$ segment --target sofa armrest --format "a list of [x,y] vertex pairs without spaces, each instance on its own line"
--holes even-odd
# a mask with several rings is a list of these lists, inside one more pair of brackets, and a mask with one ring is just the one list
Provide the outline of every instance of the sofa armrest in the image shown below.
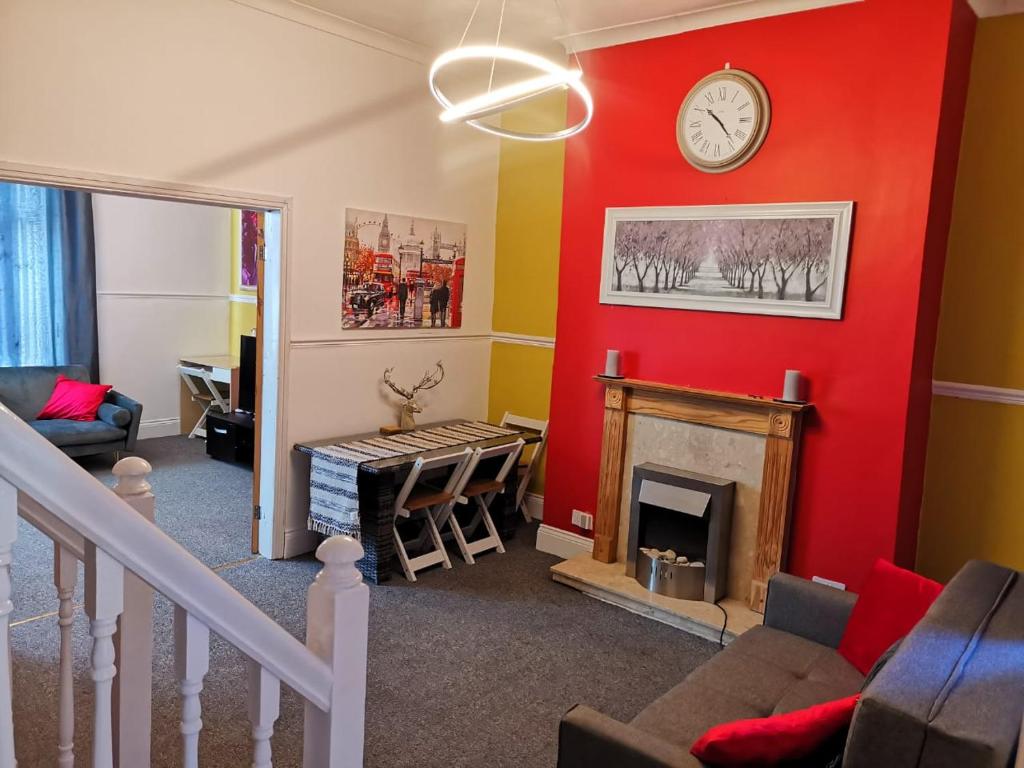
[[586,706],[576,706],[563,717],[560,724],[557,768],[699,768],[701,764],[685,749],[602,714]]
[[785,573],[778,573],[770,579],[766,601],[764,625],[834,648],[839,646],[857,596],[852,593],[823,585]]
[[126,429],[127,433],[125,444],[125,450],[131,451],[134,450],[141,421],[141,417],[143,408],[142,404],[123,394],[114,390],[110,390],[105,399],[106,402],[116,405],[129,411],[132,417],[130,422]]

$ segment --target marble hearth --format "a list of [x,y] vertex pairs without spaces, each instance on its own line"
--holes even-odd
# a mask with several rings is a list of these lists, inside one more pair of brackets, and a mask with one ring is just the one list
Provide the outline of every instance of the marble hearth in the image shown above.
[[781,403],[765,398],[712,392],[639,381],[597,377],[606,387],[605,426],[594,552],[562,562],[551,569],[552,578],[598,598],[715,640],[722,626],[722,612],[712,603],[672,599],[651,593],[625,573],[633,466],[649,462],[736,481],[729,552],[726,598],[720,603],[728,615],[727,638],[761,623],[767,579],[784,565],[801,423],[808,405]]

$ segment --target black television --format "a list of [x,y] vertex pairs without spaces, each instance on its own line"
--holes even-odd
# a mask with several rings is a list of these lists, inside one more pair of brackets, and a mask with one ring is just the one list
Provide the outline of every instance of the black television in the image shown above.
[[255,409],[256,365],[257,358],[255,336],[241,335],[238,386],[238,410],[254,415]]

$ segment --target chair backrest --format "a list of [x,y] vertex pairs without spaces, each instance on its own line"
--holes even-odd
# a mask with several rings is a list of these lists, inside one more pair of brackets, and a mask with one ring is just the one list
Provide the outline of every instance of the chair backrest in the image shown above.
[[504,427],[523,428],[533,429],[541,433],[542,437],[546,437],[549,423],[547,420],[536,419],[517,415],[510,412],[505,412],[500,425]]
[[396,497],[395,504],[395,511],[401,510],[419,479],[423,473],[447,467],[454,467],[443,489],[446,493],[457,495],[457,489],[464,485],[463,476],[468,476],[467,469],[472,460],[474,453],[472,449],[466,448],[465,450],[426,459],[422,456],[418,458]]
[[505,412],[500,426],[512,428],[524,428],[536,430],[540,433],[541,439],[539,443],[533,445],[533,451],[527,462],[529,474],[532,475],[533,470],[545,450],[549,426],[549,421],[515,415],[510,412]]
[[506,460],[501,464],[498,471],[492,478],[497,482],[504,482],[508,474],[516,464],[520,454],[525,444],[523,440],[519,439],[514,442],[484,449],[478,448],[473,451],[473,455],[465,471],[466,481],[478,473],[478,467],[481,463],[506,455]]

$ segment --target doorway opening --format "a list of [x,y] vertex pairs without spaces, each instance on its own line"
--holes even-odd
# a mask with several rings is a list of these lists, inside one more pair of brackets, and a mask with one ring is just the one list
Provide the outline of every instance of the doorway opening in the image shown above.
[[[152,481],[158,498],[158,524],[213,568],[252,558],[253,554],[279,558],[283,549],[284,467],[282,386],[287,345],[281,345],[284,291],[284,238],[288,201],[236,193],[0,164],[0,185],[28,195],[47,190],[86,199],[91,213],[94,304],[98,365],[92,366],[93,383],[107,384],[141,406],[141,416],[125,430],[129,435],[119,455],[140,455],[153,465]],[[109,453],[86,454],[60,446],[96,475],[108,477],[114,456]],[[0,366],[62,365],[77,360],[47,359],[0,360]]]

